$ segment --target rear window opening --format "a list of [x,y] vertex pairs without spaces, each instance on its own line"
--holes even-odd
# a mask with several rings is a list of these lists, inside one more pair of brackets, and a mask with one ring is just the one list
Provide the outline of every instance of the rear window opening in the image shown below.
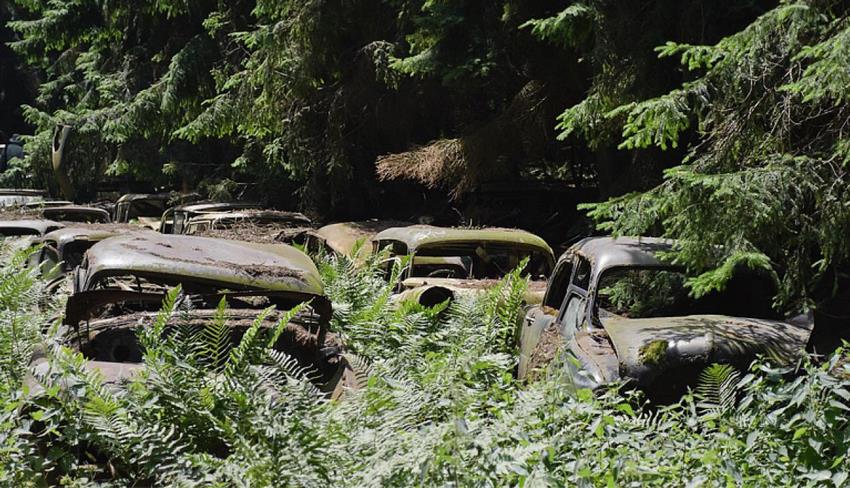
[[439,277],[469,279],[500,279],[516,269],[526,258],[530,260],[521,274],[536,280],[543,280],[550,274],[552,265],[550,260],[546,254],[529,249],[483,244],[418,249],[411,264],[410,277]]

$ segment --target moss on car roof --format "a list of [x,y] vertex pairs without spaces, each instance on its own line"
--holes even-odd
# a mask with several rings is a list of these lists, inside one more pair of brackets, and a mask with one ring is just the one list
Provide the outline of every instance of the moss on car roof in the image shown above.
[[482,242],[519,245],[536,248],[552,254],[550,246],[540,237],[529,232],[517,229],[497,228],[451,228],[426,225],[415,225],[406,227],[395,227],[387,229],[379,233],[372,238],[373,242],[392,240],[407,244],[408,252],[412,253],[421,248],[439,244],[456,244]]
[[[346,222],[335,223],[324,226],[315,231],[315,235],[319,237],[327,247],[336,252],[341,254],[350,255],[357,241],[362,240],[367,243],[376,234],[389,228],[396,227],[405,227],[411,225],[410,223],[401,221],[385,220],[367,220],[369,221]],[[368,246],[361,247],[361,254],[368,254],[369,250]]]

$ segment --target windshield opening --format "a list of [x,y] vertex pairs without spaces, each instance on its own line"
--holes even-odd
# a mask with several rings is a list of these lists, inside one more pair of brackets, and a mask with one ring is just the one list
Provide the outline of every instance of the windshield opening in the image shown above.
[[10,227],[6,228],[0,228],[0,236],[7,237],[13,237],[29,235],[39,235],[38,230],[30,228],[19,228]]
[[[164,294],[174,287],[180,284],[184,293],[196,309],[213,309],[217,307],[222,295],[227,296],[228,308],[239,309],[256,309],[260,310],[273,306],[281,310],[288,310],[310,298],[309,296],[278,294],[262,290],[235,290],[213,284],[162,277],[131,275],[118,275],[99,278],[88,291],[125,291],[146,294]],[[99,318],[114,317],[136,312],[155,312],[161,308],[161,301],[142,300],[136,301],[123,299],[119,302],[104,305],[94,310],[91,316]]]
[[750,270],[738,270],[723,290],[711,292],[699,298],[690,297],[690,288],[684,286],[688,276],[680,269],[646,269],[622,268],[606,271],[599,280],[596,304],[599,316],[614,315],[635,318],[671,317],[693,315],[723,315],[752,318],[775,319],[780,318],[772,305],[777,289],[769,274]]
[[142,217],[146,218],[161,217],[165,209],[165,201],[161,200],[142,200],[132,202],[127,210],[127,215],[123,217],[130,220]]
[[529,258],[528,263],[523,271],[523,276],[528,276],[535,280],[545,279],[551,271],[552,263],[547,254],[533,249],[483,243],[477,243],[469,245],[443,246],[418,250],[411,265],[410,277],[435,277],[469,279],[500,279],[517,268],[525,258]]

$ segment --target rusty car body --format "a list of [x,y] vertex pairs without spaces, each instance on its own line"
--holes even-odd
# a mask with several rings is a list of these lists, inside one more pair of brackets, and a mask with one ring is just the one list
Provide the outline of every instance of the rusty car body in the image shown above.
[[40,211],[43,218],[52,220],[65,222],[98,223],[108,223],[112,221],[109,212],[103,209],[95,207],[80,205],[62,205],[60,206],[47,206]]
[[323,250],[341,256],[346,256],[362,262],[372,252],[371,245],[371,240],[373,236],[389,228],[409,226],[413,223],[403,221],[370,219],[372,220],[333,223],[316,229],[305,229],[299,233],[291,233],[280,241],[301,245],[311,253],[317,253]]
[[813,326],[809,317],[801,316],[785,322],[772,308],[775,291],[773,277],[750,270],[737,270],[724,290],[696,298],[691,297],[685,283],[684,270],[658,257],[674,249],[674,242],[650,238],[618,238],[602,237],[584,239],[569,249],[558,261],[542,304],[529,310],[518,332],[520,349],[518,376],[523,379],[537,373],[554,359],[564,354],[576,360],[563,362],[576,386],[594,389],[615,382],[624,381],[644,389],[655,399],[674,400],[696,379],[704,367],[712,363],[727,363],[746,368],[758,354],[766,354],[780,361],[798,357],[804,350]]
[[19,218],[15,217],[7,221],[3,216],[4,220],[0,220],[0,239],[12,250],[17,251],[21,251],[31,247],[33,243],[33,239],[44,235],[65,226],[61,223],[44,219],[35,219]]
[[159,230],[161,217],[170,204],[183,204],[200,199],[199,195],[193,193],[187,194],[161,193],[153,194],[126,194],[120,197],[115,204],[114,211],[114,221],[118,223],[128,223],[135,222],[154,230]]
[[163,213],[160,220],[159,231],[165,234],[185,234],[188,222],[193,218],[209,213],[215,213],[253,209],[261,209],[261,204],[250,202],[226,202],[204,201],[197,201],[191,203],[175,206],[168,209]]
[[251,209],[202,213],[191,218],[184,224],[183,233],[187,235],[196,235],[229,239],[271,243],[283,240],[287,234],[298,234],[311,225],[311,220],[301,213],[273,210]]
[[504,277],[518,267],[525,258],[529,259],[523,274],[531,278],[525,299],[527,303],[540,303],[545,291],[546,279],[553,268],[554,256],[550,247],[543,239],[531,233],[516,229],[492,228],[450,228],[425,225],[389,228],[372,237],[372,251],[378,253],[385,249],[389,250],[388,268],[396,260],[404,256],[409,257],[409,263],[403,273],[397,300],[413,299],[424,305],[432,305],[460,295],[473,295],[482,293],[496,285]]
[[44,235],[33,240],[33,244],[42,246],[29,260],[31,266],[41,266],[45,271],[55,269],[56,274],[49,277],[56,278],[61,274],[68,273],[81,264],[85,252],[96,243],[108,238],[136,232],[145,232],[150,230],[127,224],[112,224],[96,223],[92,224],[84,224],[72,225],[49,232]]
[[21,205],[34,202],[40,202],[45,200],[47,193],[41,190],[27,189],[0,189],[0,208]]
[[[232,341],[237,342],[250,325],[271,305],[276,310],[261,323],[263,328],[275,328],[284,312],[300,304],[305,304],[301,312],[288,324],[274,347],[291,355],[303,366],[317,371],[317,384],[330,395],[337,395],[344,384],[352,382],[338,339],[328,330],[332,306],[324,294],[318,271],[308,256],[289,246],[259,244],[190,236],[163,235],[155,232],[140,232],[106,239],[91,247],[73,276],[73,293],[67,301],[62,335],[65,343],[84,354],[88,367],[101,371],[108,383],[115,384],[140,371],[143,354],[134,331],[152,321],[169,288],[181,284],[185,300],[191,301],[192,308],[188,318],[194,326],[203,327],[214,319],[217,304],[223,299],[229,304],[227,315]],[[172,325],[179,319],[175,317],[168,323]]]
[[12,220],[0,220],[0,237],[41,236],[45,234],[64,227],[62,223],[44,219],[29,219],[23,218]]

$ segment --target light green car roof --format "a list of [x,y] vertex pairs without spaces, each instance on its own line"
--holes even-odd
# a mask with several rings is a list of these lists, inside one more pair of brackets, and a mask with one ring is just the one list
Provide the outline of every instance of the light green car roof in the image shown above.
[[77,240],[96,241],[100,241],[108,238],[133,232],[150,232],[149,230],[132,225],[124,224],[101,223],[99,224],[82,224],[65,227],[48,233],[35,241],[39,242],[52,243],[60,248],[69,243]]
[[434,245],[457,244],[481,242],[510,245],[511,244],[534,248],[552,255],[553,253],[549,245],[539,236],[523,230],[500,228],[483,228],[479,229],[465,228],[450,228],[425,225],[412,225],[414,226],[389,228],[379,233],[372,238],[372,242],[387,241],[399,241],[406,244],[409,253],[413,253],[418,249]]
[[87,270],[83,289],[89,289],[98,280],[108,276],[129,275],[157,276],[177,280],[184,279],[206,282],[224,288],[289,292],[323,295],[323,288],[317,268],[307,255],[290,246],[282,244],[259,244],[220,239],[179,235],[165,235],[152,232],[145,232],[132,235],[124,235],[104,240],[93,246],[87,253]]

